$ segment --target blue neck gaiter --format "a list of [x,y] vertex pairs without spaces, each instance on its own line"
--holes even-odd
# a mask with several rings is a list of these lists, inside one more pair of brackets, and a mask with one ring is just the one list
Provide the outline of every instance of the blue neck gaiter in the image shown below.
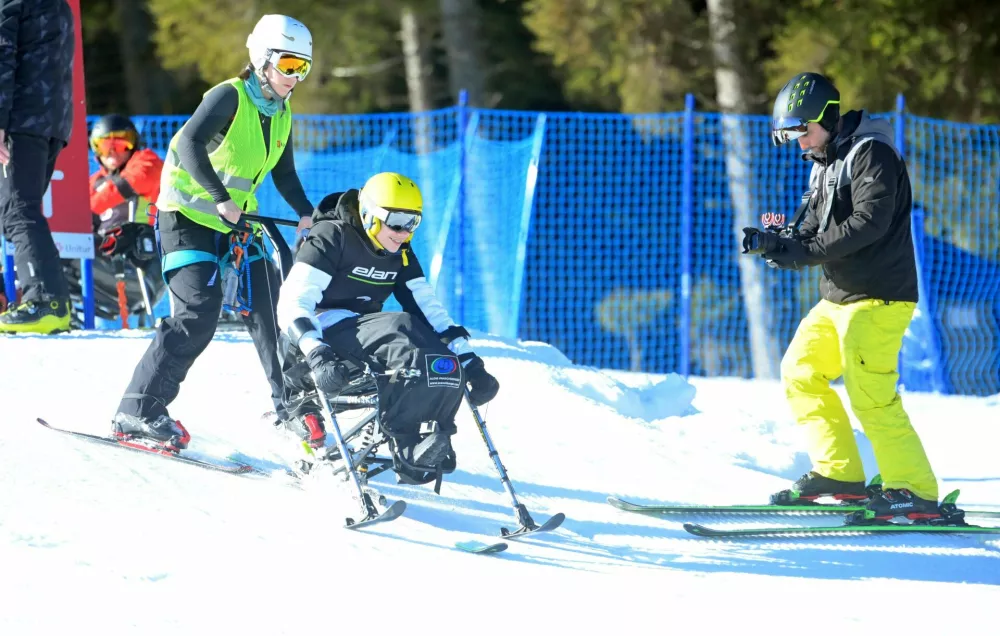
[[246,92],[260,113],[272,118],[277,113],[283,99],[271,99],[264,96],[260,82],[257,74],[253,71],[248,79],[244,81]]

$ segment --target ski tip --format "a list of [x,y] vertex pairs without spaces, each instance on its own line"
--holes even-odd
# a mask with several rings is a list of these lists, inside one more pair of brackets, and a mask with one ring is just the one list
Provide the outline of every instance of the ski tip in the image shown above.
[[689,523],[684,523],[683,526],[684,530],[696,536],[707,537],[713,536],[709,528],[706,527],[699,524]]
[[560,512],[554,515],[541,526],[546,531],[550,531],[555,529],[562,525],[565,520],[565,514]]
[[613,496],[608,496],[606,500],[608,504],[618,509],[628,511],[633,511],[641,507],[641,506]]

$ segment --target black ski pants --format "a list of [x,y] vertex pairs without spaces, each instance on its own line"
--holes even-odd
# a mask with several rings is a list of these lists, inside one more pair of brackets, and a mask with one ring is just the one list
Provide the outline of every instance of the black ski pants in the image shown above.
[[[38,302],[48,299],[68,299],[69,294],[55,242],[43,213],[42,202],[53,173],[57,157],[66,144],[58,139],[14,132],[7,135],[10,144],[11,162],[6,167],[6,174],[0,169],[0,230],[15,247],[15,267],[23,292],[23,302]],[[9,290],[12,297],[15,291]]]
[[[221,276],[217,262],[199,262],[168,271],[165,276],[171,297],[172,315],[162,321],[149,347],[137,366],[119,406],[119,412],[151,418],[166,414],[168,405],[177,397],[181,384],[194,362],[210,343],[216,331],[223,302]],[[284,416],[283,398],[283,379],[277,353],[278,330],[275,310],[281,278],[274,266],[262,258],[250,263],[251,312],[242,318],[251,336],[272,391],[272,399],[279,415]],[[222,256],[228,249],[228,236],[196,223],[176,212],[160,211],[158,222],[159,243],[162,254],[183,250],[205,251]]]

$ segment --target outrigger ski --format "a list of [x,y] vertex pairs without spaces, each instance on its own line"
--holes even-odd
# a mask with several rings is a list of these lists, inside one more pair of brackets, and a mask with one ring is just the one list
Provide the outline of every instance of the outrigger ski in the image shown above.
[[[391,521],[403,515],[406,507],[406,502],[402,500],[398,500],[383,511],[356,522],[350,518],[346,518],[345,528],[355,530],[381,523]],[[371,505],[370,499],[367,499],[367,505]],[[369,509],[374,511],[374,507]]]
[[986,527],[967,524],[964,520],[965,512],[957,507],[957,500],[960,490],[955,490],[945,497],[940,506],[941,517],[926,523],[898,523],[868,519],[868,514],[854,513],[847,517],[847,522],[840,526],[812,527],[805,526],[795,527],[745,528],[722,529],[709,527],[698,524],[684,523],[684,529],[690,533],[700,537],[719,538],[800,536],[862,534],[930,533],[943,534],[1000,534],[1000,527]]
[[167,449],[157,445],[154,441],[136,437],[118,438],[91,434],[55,427],[42,418],[36,418],[37,422],[48,429],[69,435],[76,438],[100,444],[123,448],[133,451],[179,461],[179,462],[229,474],[242,475],[263,474],[251,465],[232,460],[228,463],[210,459],[201,459],[181,454],[177,451]]
[[474,554],[496,554],[504,551],[509,547],[505,542],[500,542],[489,544],[474,540],[455,542],[455,547],[463,551]]
[[501,527],[501,537],[515,539],[524,537],[536,533],[552,531],[559,527],[565,519],[564,513],[558,513],[549,518],[546,522],[540,525],[535,524],[528,513],[523,504],[519,504],[518,519],[522,524],[520,528],[512,532],[507,528]]

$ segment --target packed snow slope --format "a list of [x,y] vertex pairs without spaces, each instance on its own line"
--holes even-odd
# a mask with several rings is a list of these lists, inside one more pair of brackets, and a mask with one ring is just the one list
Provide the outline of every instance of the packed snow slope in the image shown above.
[[[576,366],[550,345],[482,337],[473,342],[501,383],[501,394],[484,411],[490,432],[523,502],[539,522],[560,511],[568,520],[557,532],[513,542],[502,555],[478,556],[456,551],[454,541],[489,540],[514,523],[510,506],[467,409],[461,410],[455,443],[460,465],[436,497],[429,487],[399,486],[389,473],[372,480],[389,498],[409,502],[405,517],[369,530],[346,531],[343,518],[357,515],[344,484],[330,480],[297,485],[283,479],[237,477],[81,441],[43,429],[34,418],[80,431],[104,434],[134,367],[150,341],[149,332],[0,337],[0,634],[342,634],[370,630],[392,634],[618,633],[662,634],[695,629],[708,633],[839,634],[850,628],[885,628],[952,633],[996,633],[995,607],[1000,598],[1000,538],[924,535],[716,541],[689,536],[680,525],[691,520],[712,525],[829,523],[832,518],[656,519],[619,511],[604,503],[608,494],[643,503],[760,503],[810,468],[777,383],[614,373]],[[237,452],[264,465],[280,465],[290,443],[258,420],[270,407],[267,384],[245,333],[221,333],[192,368],[171,411],[192,433],[191,453],[223,457]],[[945,491],[961,488],[960,504],[1000,508],[1000,397],[968,398],[907,394],[904,399]],[[870,477],[877,468],[861,431],[857,433]]]

